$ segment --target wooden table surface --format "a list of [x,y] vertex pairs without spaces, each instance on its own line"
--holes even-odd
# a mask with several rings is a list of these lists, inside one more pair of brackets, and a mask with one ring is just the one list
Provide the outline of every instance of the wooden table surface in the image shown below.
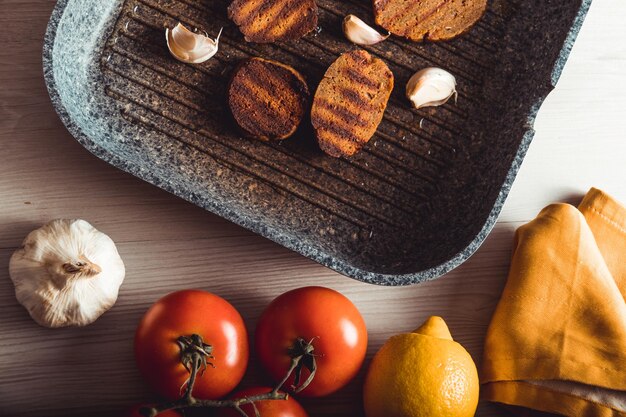
[[[557,89],[547,99],[536,122],[537,133],[499,221],[484,245],[468,262],[440,279],[416,286],[395,288],[378,287],[351,280],[114,168],[88,153],[66,131],[52,108],[43,82],[41,56],[43,34],[54,2],[50,0],[0,0],[0,216],[0,416],[113,415],[127,405],[152,398],[135,369],[132,353],[132,336],[138,320],[152,302],[171,291],[187,288],[202,288],[224,296],[240,310],[251,330],[262,308],[277,295],[292,288],[314,284],[338,289],[355,302],[367,322],[370,338],[367,361],[390,335],[413,329],[429,315],[443,315],[455,336],[480,363],[484,334],[506,278],[514,229],[534,217],[543,206],[556,201],[577,202],[590,186],[597,186],[626,202],[626,43],[626,1],[595,0]],[[29,231],[58,217],[86,219],[115,239],[128,271],[116,306],[92,325],[79,329],[47,330],[36,325],[16,301],[7,269],[9,257]],[[341,393],[305,404],[312,416],[361,415],[360,392],[364,372]],[[496,406],[481,402],[477,416],[506,415]],[[253,363],[244,383],[251,384],[264,381]]]

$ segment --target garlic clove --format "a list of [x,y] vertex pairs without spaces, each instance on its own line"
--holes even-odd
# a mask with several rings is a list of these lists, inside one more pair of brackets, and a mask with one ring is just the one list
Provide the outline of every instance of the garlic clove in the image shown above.
[[192,32],[179,22],[173,29],[166,28],[165,35],[168,48],[171,54],[178,60],[185,63],[191,63],[195,64],[205,62],[217,53],[219,46],[219,41],[223,28],[219,32],[216,39],[200,34]]
[[406,96],[413,104],[414,108],[418,109],[423,107],[438,106],[447,102],[453,95],[457,96],[456,85],[456,81],[454,76],[441,68],[429,67],[415,73],[410,79],[406,87]]
[[387,39],[391,34],[382,35],[359,18],[354,15],[350,14],[343,19],[343,30],[347,39],[356,44],[361,45],[374,45]]

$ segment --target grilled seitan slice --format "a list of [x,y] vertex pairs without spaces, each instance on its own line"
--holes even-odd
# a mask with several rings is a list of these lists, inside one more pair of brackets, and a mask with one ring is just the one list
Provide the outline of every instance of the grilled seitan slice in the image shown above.
[[248,42],[265,43],[270,43],[278,41],[286,41],[299,39],[317,27],[318,9],[315,0],[234,0],[228,8],[228,16],[239,28]]
[[228,105],[237,124],[247,135],[264,141],[285,139],[292,135],[296,130],[308,108],[310,96],[306,82],[300,73],[291,67],[278,62],[260,58],[251,58],[242,61],[234,71],[228,89]]
[[487,0],[373,0],[376,23],[393,34],[407,38],[414,41],[421,41],[425,39],[436,41],[451,39],[465,32],[481,18],[487,8]]
[[355,50],[343,54],[328,68],[316,91],[311,112],[311,121],[316,133],[320,148],[330,156],[336,157],[353,155],[372,137],[381,121],[394,84],[393,74],[382,60],[373,57],[365,50]]

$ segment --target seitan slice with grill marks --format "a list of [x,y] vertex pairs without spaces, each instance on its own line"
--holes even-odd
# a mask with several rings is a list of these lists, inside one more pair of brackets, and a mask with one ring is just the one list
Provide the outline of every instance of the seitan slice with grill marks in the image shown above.
[[331,157],[352,156],[371,139],[382,119],[394,82],[393,74],[382,60],[373,57],[365,50],[355,50],[343,54],[328,68],[316,91],[311,112],[311,122],[315,130],[320,148]]
[[373,0],[375,19],[376,23],[395,35],[404,37],[414,41],[430,40],[435,41],[447,40],[456,37],[470,29],[483,15],[487,6],[487,0]]
[[254,137],[264,141],[285,139],[292,135],[296,130],[308,108],[310,96],[306,82],[300,73],[291,67],[278,62],[260,58],[250,58],[241,62],[234,71],[228,87],[228,104],[235,121],[247,136]]
[[247,42],[266,43],[295,40],[302,37],[317,27],[318,9],[315,0],[234,0],[228,8],[228,16],[239,28]]

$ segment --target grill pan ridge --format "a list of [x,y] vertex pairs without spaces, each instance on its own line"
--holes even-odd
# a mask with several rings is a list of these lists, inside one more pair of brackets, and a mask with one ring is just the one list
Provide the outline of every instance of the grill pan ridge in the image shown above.
[[[395,75],[395,86],[384,119],[369,144],[354,157],[337,159],[324,155],[317,146],[308,119],[292,138],[276,144],[243,138],[235,128],[226,107],[225,90],[231,71],[243,58],[258,56],[284,62],[303,74],[313,92],[328,67],[341,53],[356,48],[344,39],[340,23],[346,14],[353,13],[372,24],[370,0],[319,0],[319,30],[295,42],[263,45],[246,43],[225,12],[229,1],[161,0],[59,0],[50,20],[44,45],[44,76],[53,104],[67,128],[82,145],[97,156],[115,166],[353,278],[381,285],[406,285],[439,277],[470,257],[494,225],[534,133],[531,127],[541,104],[556,83],[592,0],[491,1],[484,16],[470,31],[449,42],[412,43],[396,37],[364,49],[386,62]],[[429,65],[445,68],[457,77],[459,97],[441,107],[412,110],[404,97],[404,86],[414,72]],[[206,63],[190,67],[171,58],[165,45],[164,29],[178,22],[201,29],[213,36],[224,26],[218,54]]]

